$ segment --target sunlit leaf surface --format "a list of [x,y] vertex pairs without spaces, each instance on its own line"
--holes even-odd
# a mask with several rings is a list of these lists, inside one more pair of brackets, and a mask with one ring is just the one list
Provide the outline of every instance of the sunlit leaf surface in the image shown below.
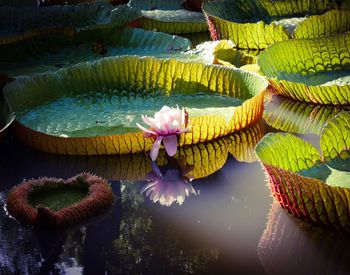
[[[65,154],[89,155],[134,153],[150,150],[153,142],[151,138],[144,138],[142,133],[137,131],[134,123],[128,124],[129,119],[141,119],[134,115],[122,112],[124,104],[128,104],[128,98],[133,100],[134,104],[140,102],[136,110],[154,110],[153,96],[166,100],[167,96],[188,99],[193,98],[193,106],[188,106],[192,131],[180,135],[179,146],[195,144],[218,138],[252,125],[262,116],[263,110],[264,92],[267,86],[266,80],[259,76],[242,70],[198,63],[184,62],[168,59],[164,60],[151,58],[125,57],[113,57],[90,63],[84,63],[54,72],[19,78],[5,87],[5,97],[11,109],[21,116],[15,126],[22,141],[44,151]],[[119,111],[114,111],[109,108],[113,102],[120,104]],[[101,110],[101,119],[94,117],[97,113],[91,107],[95,107]],[[40,113],[45,114],[49,111],[60,111],[52,115],[41,116]],[[209,100],[196,102],[196,97],[202,97]],[[82,107],[86,102],[91,110],[91,114],[86,113],[90,110]],[[223,102],[222,108],[217,108],[218,100]],[[176,99],[173,104],[169,100],[168,105],[179,104]],[[215,107],[211,104],[211,100],[216,100]],[[56,104],[54,109],[50,104]],[[45,92],[50,88],[50,93]],[[74,117],[78,118],[74,123]],[[113,120],[111,125],[109,119]]]
[[269,48],[259,56],[258,63],[263,73],[270,78],[273,91],[296,100],[313,103],[339,105],[348,105],[350,102],[350,87],[349,83],[350,77],[350,32],[336,36],[313,39],[303,39],[279,42]]
[[[350,133],[348,124],[349,118],[349,112],[341,112],[335,117],[325,126],[321,136],[321,147],[323,155],[322,159],[315,147],[303,140],[290,134],[268,134],[261,140],[256,149],[256,153],[263,164],[269,178],[271,190],[274,196],[281,204],[284,207],[294,215],[310,222],[321,224],[350,232],[349,206],[348,202],[350,197],[349,166],[349,151],[350,139],[348,138]],[[342,129],[341,135],[339,135],[339,129]],[[324,157],[327,162],[322,162]]]
[[[240,1],[225,0],[223,1],[209,1],[203,5],[203,9],[207,16],[210,31],[213,39],[230,39],[240,48],[259,49],[263,49],[276,42],[296,37],[315,37],[321,35],[328,35],[343,32],[349,30],[349,13],[346,11],[333,11],[326,15],[321,15],[327,11],[337,7],[335,2],[319,0],[313,1],[301,1],[297,0],[279,1],[252,0],[246,1]],[[311,17],[305,17],[308,15],[316,15]]]

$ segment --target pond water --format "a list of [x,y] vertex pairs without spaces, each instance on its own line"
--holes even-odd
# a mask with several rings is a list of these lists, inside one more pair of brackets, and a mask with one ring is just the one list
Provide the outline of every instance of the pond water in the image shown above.
[[[0,195],[3,203],[10,188],[25,179],[47,176],[68,178],[78,173],[89,171],[108,179],[116,198],[114,205],[107,213],[81,224],[59,231],[34,229],[21,225],[6,215],[6,208],[2,208],[0,218],[0,274],[81,274],[252,274],[350,274],[350,240],[338,234],[304,224],[283,211],[279,205],[273,204],[264,173],[259,163],[252,161],[245,152],[234,154],[236,158],[229,154],[223,167],[218,166],[217,171],[203,178],[184,181],[178,166],[170,161],[165,166],[153,167],[144,163],[149,160],[147,156],[73,157],[52,155],[34,151],[11,139],[1,147],[0,168]],[[155,185],[149,186],[150,175],[155,172],[159,179],[153,181]],[[306,137],[317,144],[316,135]],[[157,201],[157,192],[166,194]],[[252,150],[249,146],[239,145],[236,141],[236,146]],[[264,124],[265,132],[273,130]],[[170,206],[163,205],[165,201],[172,202]],[[194,170],[203,171],[197,165]]]

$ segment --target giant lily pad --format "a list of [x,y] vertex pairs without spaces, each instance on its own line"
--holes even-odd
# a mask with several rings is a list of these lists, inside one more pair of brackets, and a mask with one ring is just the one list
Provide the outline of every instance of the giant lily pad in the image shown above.
[[203,13],[199,12],[190,11],[183,8],[182,1],[178,0],[172,1],[157,0],[153,1],[143,0],[131,0],[128,5],[133,8],[142,10],[141,27],[147,30],[154,30],[173,34],[196,33],[204,32],[208,30],[207,24]]
[[[336,3],[330,0],[326,1],[314,0],[316,1],[304,1],[292,0],[282,1],[252,0],[246,1],[240,0],[236,1],[230,0],[216,1],[207,2],[203,4],[203,10],[206,14],[212,37],[214,40],[223,39],[230,39],[240,48],[259,49],[263,49],[276,42],[288,39],[292,37],[314,37],[318,35],[328,35],[349,30],[349,11],[333,11],[326,15],[322,15],[325,11],[336,8]],[[321,15],[319,16],[304,17],[307,15]]]
[[51,178],[44,178],[29,180],[13,188],[8,197],[7,202],[7,208],[10,214],[22,222],[35,226],[62,227],[75,223],[92,216],[111,205],[114,200],[113,192],[107,182],[96,176],[84,173],[67,180]]
[[296,100],[306,102],[323,104],[344,105],[350,104],[350,87],[349,83],[350,75],[350,32],[336,36],[313,39],[303,39],[279,42],[264,51],[258,58],[258,63],[263,73],[270,78],[273,91]]
[[248,53],[234,48],[233,42],[226,40],[222,40],[220,41],[210,41],[204,42],[198,45],[192,50],[186,52],[185,54],[199,56],[199,60],[201,60],[206,63],[211,64],[219,64],[229,66],[240,67],[249,64],[255,64],[257,61],[257,57]]
[[186,39],[176,36],[172,36],[167,34],[150,32],[139,29],[121,28],[112,28],[112,29],[92,31],[72,37],[60,31],[53,31],[33,37],[12,43],[0,46],[0,70],[10,76],[26,75],[32,73],[58,70],[60,68],[73,65],[81,62],[99,59],[103,57],[128,54],[131,55],[148,55],[167,56],[187,50],[190,46],[190,42]]
[[15,126],[22,141],[38,149],[53,153],[87,155],[134,153],[151,150],[152,139],[144,137],[135,125],[141,118],[141,114],[152,115],[164,105],[179,105],[187,108],[192,124],[191,132],[180,135],[179,146],[200,143],[221,137],[254,124],[262,116],[264,92],[267,86],[267,81],[259,75],[232,68],[166,59],[130,57],[114,57],[61,69],[56,72],[40,74],[29,77],[21,77],[5,86],[4,95],[11,108],[18,116]]
[[315,134],[320,135],[325,124],[336,115],[346,109],[339,106],[318,105],[314,104],[300,102],[274,94],[265,106],[264,118],[268,124],[276,129],[287,132],[301,134]]
[[94,3],[82,3],[77,5],[57,6],[37,8],[29,7],[18,8],[12,7],[0,7],[1,22],[0,27],[0,45],[20,40],[29,36],[35,36],[39,33],[44,33],[50,30],[56,30],[69,31],[72,33],[88,30],[118,26],[133,21],[141,16],[140,12],[132,9],[124,5],[114,8],[109,2],[98,2]]
[[266,171],[269,178],[271,190],[277,201],[292,214],[309,222],[343,230],[350,232],[349,200],[350,192],[349,170],[350,150],[350,112],[342,112],[327,123],[322,132],[320,146],[324,157],[321,157],[317,149],[305,141],[291,134],[268,134],[257,145],[256,152]]

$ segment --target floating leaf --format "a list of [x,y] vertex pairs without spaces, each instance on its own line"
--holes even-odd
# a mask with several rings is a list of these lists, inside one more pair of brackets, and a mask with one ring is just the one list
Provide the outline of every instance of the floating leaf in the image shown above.
[[109,2],[96,2],[94,3],[83,3],[75,5],[44,7],[40,8],[26,7],[21,8],[9,7],[0,7],[0,13],[1,17],[0,24],[0,45],[9,43],[15,41],[22,40],[28,37],[54,30],[69,30],[74,33],[80,31],[119,26],[135,20],[141,16],[140,11],[135,10],[125,5],[114,8]]
[[208,30],[207,24],[204,16],[202,13],[189,11],[184,9],[178,10],[158,10],[142,11],[141,27],[147,30],[153,30],[173,34],[193,33],[197,33],[204,32]]
[[67,180],[52,178],[43,178],[28,180],[17,186],[15,186],[9,194],[7,200],[7,209],[14,217],[20,221],[31,225],[58,228],[67,226],[95,215],[107,208],[113,203],[114,199],[113,193],[111,188],[105,180],[94,175],[83,173]]
[[[327,15],[321,15],[321,19],[315,16],[309,18],[304,16],[312,14],[321,14],[328,10],[336,8],[336,3],[330,0],[326,1],[309,1],[289,0],[285,1],[251,0],[247,1],[239,0],[238,1],[226,0],[205,2],[203,5],[203,10],[206,14],[212,38],[215,40],[222,39],[229,39],[233,41],[238,48],[259,49],[263,49],[276,42],[288,39],[294,36],[295,29],[298,29],[300,24],[304,24],[299,31],[295,35],[299,37],[314,37],[317,35],[328,35],[349,30],[348,11],[340,12],[335,11]],[[336,25],[335,21],[341,25]],[[307,23],[310,18],[311,22]]]
[[323,36],[328,36],[342,33],[346,32],[350,30],[350,11],[344,10],[346,11],[338,10],[332,10],[322,15],[316,15],[308,17],[305,21],[301,22],[297,27],[294,33],[294,38],[315,38]]
[[[131,57],[114,57],[61,69],[56,72],[34,75],[30,77],[21,77],[4,88],[5,97],[12,110],[20,115],[15,125],[18,136],[24,142],[43,151],[62,154],[90,155],[135,153],[150,150],[153,142],[150,138],[145,138],[141,132],[137,132],[135,115],[125,113],[125,105],[130,109],[133,103],[136,114],[154,105],[153,98],[157,97],[157,105],[169,100],[170,105],[179,104],[179,100],[183,101],[182,107],[187,106],[190,99],[192,106],[187,107],[192,125],[191,132],[180,135],[179,146],[191,145],[204,142],[221,137],[254,124],[262,116],[263,108],[264,92],[267,86],[267,81],[258,75],[232,68],[171,60]],[[218,108],[217,103],[223,107]]]
[[329,162],[330,166],[343,170],[344,167],[348,171],[350,171],[349,159],[350,157],[350,112],[342,112],[328,123],[324,128],[321,138],[320,142],[320,146],[323,153],[324,158],[326,162]]
[[210,64],[219,64],[229,66],[240,67],[247,64],[251,64],[256,63],[257,59],[256,57],[245,52],[235,49],[233,43],[227,40],[223,40],[219,41],[208,41],[200,44],[194,49],[186,52],[185,54],[194,55],[198,55],[203,62]]
[[[349,164],[349,156],[350,134],[348,122],[349,120],[349,113],[343,112],[328,122],[323,131],[321,138],[321,147],[326,163],[322,161],[317,149],[310,144],[303,140],[290,134],[268,134],[260,141],[256,148],[256,152],[264,167],[268,175],[272,193],[276,199],[284,207],[295,216],[310,222],[344,230],[350,233],[350,217],[349,213],[350,185],[349,179],[350,174],[347,170],[349,166],[345,166],[345,171],[338,161],[334,163],[340,155],[343,165],[345,160]],[[341,135],[334,143],[330,136],[334,137],[341,128],[342,130]],[[343,142],[338,146],[337,140]]]
[[130,0],[128,4],[131,7],[141,10],[178,10],[183,8],[183,4],[182,6],[183,1],[181,0],[166,0],[168,1],[160,0]]
[[274,94],[265,106],[264,114],[264,118],[269,125],[276,129],[291,133],[306,134],[315,134],[320,135],[325,124],[336,115],[346,109],[336,106],[318,105],[300,102]]
[[33,73],[58,70],[60,68],[70,66],[81,62],[97,60],[103,57],[128,54],[133,55],[148,55],[167,56],[187,50],[190,46],[190,42],[186,39],[176,36],[172,36],[167,34],[150,32],[139,29],[120,28],[113,28],[111,29],[86,32],[82,35],[78,35],[73,38],[59,31],[50,32],[13,43],[0,46],[0,70],[8,75],[13,76],[24,75]]
[[303,39],[279,42],[267,49],[259,56],[258,63],[262,71],[270,80],[273,91],[296,100],[322,104],[345,105],[350,103],[350,87],[349,83],[350,57],[350,32],[336,36],[313,39]]
[[179,0],[166,1],[160,0],[154,0],[150,1],[142,0],[131,0],[128,4],[131,8],[142,10],[141,27],[147,30],[153,30],[173,34],[180,34],[195,33],[206,32],[208,29],[204,15],[200,12],[195,12],[184,9],[183,5],[183,1]]

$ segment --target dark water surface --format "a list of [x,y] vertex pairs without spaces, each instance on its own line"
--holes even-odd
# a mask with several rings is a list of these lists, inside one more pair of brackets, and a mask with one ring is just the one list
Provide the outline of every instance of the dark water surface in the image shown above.
[[[126,168],[120,168],[116,157],[68,157],[45,154],[32,150],[10,139],[0,150],[0,196],[3,201],[9,189],[25,179],[47,176],[67,178],[84,171],[90,171],[108,179],[117,198],[111,210],[101,216],[66,230],[55,231],[45,230],[36,230],[19,224],[8,216],[2,206],[0,220],[0,274],[81,274],[183,274],[187,273],[204,274],[350,274],[350,244],[349,239],[338,234],[304,224],[287,214],[276,204],[272,205],[273,201],[261,166],[256,162],[250,163],[237,161],[233,156],[229,155],[225,164],[222,168],[205,178],[192,181],[193,190],[189,183],[178,183],[178,192],[188,191],[189,195],[181,205],[174,202],[168,207],[152,200],[140,191],[145,189],[146,181],[140,181],[137,177],[141,174],[131,165],[130,180],[125,179]],[[173,170],[160,168],[165,178],[173,176]]]

